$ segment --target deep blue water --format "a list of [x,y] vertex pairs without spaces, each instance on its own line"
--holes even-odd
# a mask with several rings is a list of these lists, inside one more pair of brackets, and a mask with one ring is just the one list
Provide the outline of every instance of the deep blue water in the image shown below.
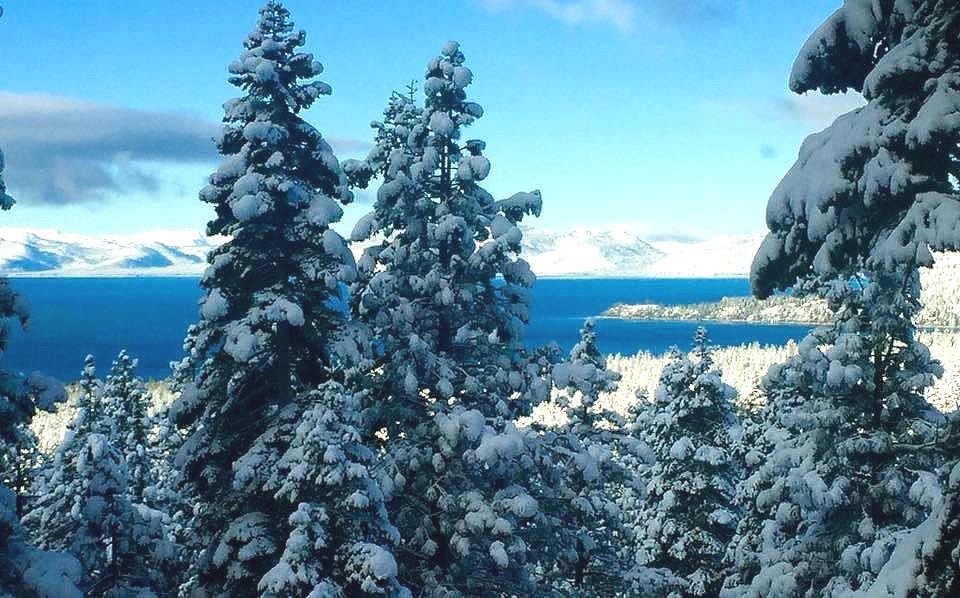
[[[197,318],[198,280],[187,278],[104,278],[96,279],[13,279],[13,287],[25,296],[31,309],[32,322],[29,331],[14,330],[2,364],[5,369],[26,372],[38,370],[68,381],[77,377],[87,353],[94,355],[103,374],[121,348],[126,348],[140,362],[140,375],[157,378],[169,375],[169,361],[179,359],[185,330]],[[719,300],[723,297],[748,295],[746,279],[671,280],[667,279],[541,279],[535,287],[532,320],[526,334],[531,347],[555,340],[566,349],[573,345],[584,319],[598,314],[617,302],[679,304]],[[693,322],[647,322],[604,319],[598,322],[599,344],[604,352],[632,354],[642,350],[661,352],[674,345],[687,348],[697,324]],[[707,326],[716,345],[725,346],[757,341],[766,344],[779,344],[802,337],[807,328],[798,326],[727,324],[712,323]]]

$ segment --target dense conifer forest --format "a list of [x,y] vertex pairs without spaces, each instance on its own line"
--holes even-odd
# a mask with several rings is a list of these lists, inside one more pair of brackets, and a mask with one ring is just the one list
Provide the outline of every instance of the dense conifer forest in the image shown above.
[[[814,310],[816,328],[789,349],[717,350],[704,329],[665,358],[604,356],[594,321],[587,320],[572,351],[524,343],[536,277],[521,252],[524,228],[550,200],[532,179],[510,196],[496,197],[484,185],[492,166],[485,141],[470,134],[485,109],[471,91],[470,49],[448,41],[409,78],[420,82],[386,97],[365,159],[342,160],[302,113],[334,93],[310,47],[322,52],[323,37],[308,38],[279,0],[267,0],[228,71],[236,96],[225,101],[218,166],[198,195],[209,208],[208,235],[226,239],[208,255],[199,313],[168,380],[149,383],[138,377],[136,356],[121,352],[112,364],[85,360],[69,390],[49,377],[0,372],[0,596],[222,597],[471,596],[943,597],[960,595],[960,384],[953,332],[920,330],[932,321],[956,328],[956,304],[929,291],[952,283],[930,269],[960,247],[960,5],[954,0],[849,0],[815,31],[800,51],[788,81],[794,93],[860,91],[867,102],[807,139],[766,207],[768,234],[756,256],[750,280],[755,300],[742,309]],[[29,323],[27,304],[6,279],[0,279],[0,352],[11,328]],[[376,198],[348,237],[334,228],[361,190]],[[16,208],[4,185],[0,153],[0,208]]]

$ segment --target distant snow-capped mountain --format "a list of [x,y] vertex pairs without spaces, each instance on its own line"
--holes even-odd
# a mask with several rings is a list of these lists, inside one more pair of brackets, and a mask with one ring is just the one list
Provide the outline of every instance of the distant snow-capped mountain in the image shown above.
[[525,227],[523,241],[523,257],[530,263],[533,270],[540,276],[593,276],[600,277],[623,276],[645,272],[654,264],[665,257],[664,253],[633,233],[622,231],[580,229],[555,232]]
[[217,244],[200,233],[189,231],[153,231],[145,233],[96,237],[62,232],[54,229],[29,229],[1,228],[0,233],[0,273],[25,276],[120,276],[127,275],[192,276],[199,275],[206,265],[205,256]]
[[[628,231],[578,229],[570,231],[550,231],[533,228],[524,228],[523,255],[540,277],[706,277],[746,275],[761,238],[722,236],[700,241],[646,241],[639,235]],[[205,255],[221,241],[193,231],[154,231],[127,235],[88,236],[47,229],[0,228],[0,273],[18,276],[199,276],[206,266]]]
[[656,241],[651,244],[664,255],[644,273],[649,276],[660,277],[687,277],[691,278],[712,277],[744,277],[748,275],[754,257],[763,239],[763,235],[743,236],[733,236],[723,235],[695,241]]

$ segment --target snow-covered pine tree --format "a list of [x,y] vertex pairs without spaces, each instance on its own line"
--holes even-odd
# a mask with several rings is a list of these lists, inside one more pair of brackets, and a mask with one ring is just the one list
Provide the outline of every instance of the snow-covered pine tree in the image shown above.
[[[364,160],[346,160],[342,165],[352,185],[366,188],[372,178],[377,176],[393,180],[398,177],[409,176],[409,167],[414,156],[409,152],[416,151],[418,139],[422,139],[423,127],[421,121],[423,111],[415,101],[415,89],[412,83],[407,93],[393,92],[384,111],[382,121],[372,121],[371,126],[375,131],[374,146]],[[368,215],[365,226],[371,230],[377,230],[380,224],[372,220],[376,218],[377,210]],[[381,201],[386,202],[396,202],[398,198],[395,194],[387,194]],[[380,249],[375,246],[370,248],[369,257],[374,260]],[[403,221],[396,223],[402,228]],[[378,202],[382,199],[378,196]]]
[[427,66],[424,84],[425,105],[422,112],[395,95],[382,128],[378,127],[378,145],[367,165],[351,165],[350,172],[382,175],[374,211],[358,223],[351,238],[359,243],[382,235],[383,241],[366,251],[360,263],[360,278],[350,293],[354,316],[372,330],[372,364],[356,382],[369,391],[370,423],[384,440],[387,468],[382,478],[391,513],[405,543],[401,556],[401,577],[414,592],[428,595],[531,592],[526,562],[532,561],[543,514],[531,493],[535,468],[527,437],[515,426],[514,417],[528,411],[533,400],[547,396],[548,386],[523,351],[522,332],[529,315],[529,290],[535,279],[527,263],[518,257],[522,234],[517,224],[524,215],[540,213],[540,193],[521,193],[499,202],[479,185],[491,169],[481,140],[461,141],[461,130],[483,114],[480,106],[467,100],[466,88],[473,78],[458,44],[450,41]]
[[130,503],[126,467],[122,453],[112,445],[106,434],[92,433],[85,437],[76,462],[77,473],[83,481],[83,492],[79,510],[79,525],[72,540],[71,551],[82,563],[84,570],[83,589],[89,595],[121,598],[129,596],[155,596],[159,591],[168,596],[174,591],[169,579],[156,574],[163,570],[165,540],[162,527],[153,523],[150,511]]
[[[298,503],[326,504],[338,490],[322,479],[304,485],[295,502],[274,488],[273,480],[296,438],[297,430],[316,401],[316,389],[330,381],[337,362],[336,348],[346,315],[334,305],[341,300],[341,284],[353,278],[355,263],[342,238],[329,226],[342,216],[341,205],[352,201],[345,176],[327,141],[298,115],[331,89],[315,78],[323,69],[310,54],[299,52],[306,35],[294,27],[284,6],[271,0],[261,9],[259,22],[246,39],[241,57],[230,65],[231,81],[244,95],[225,104],[224,130],[218,146],[225,160],[201,193],[201,199],[216,208],[216,217],[208,226],[209,235],[225,235],[229,240],[212,252],[201,285],[207,291],[201,307],[201,319],[192,334],[194,381],[184,385],[171,414],[189,434],[176,458],[196,507],[192,527],[198,544],[187,589],[213,594],[256,595],[261,584],[280,588],[269,574],[284,559],[284,543],[301,551],[303,518]],[[325,564],[340,558],[355,563],[346,556],[361,542],[386,544],[384,520],[369,528],[351,509],[314,509],[309,512],[319,518],[313,525],[343,531],[313,545],[311,559]],[[354,573],[340,566],[322,573],[346,591],[353,591]],[[291,579],[289,588],[307,589],[313,577]],[[376,512],[377,493],[369,490],[367,512]],[[378,586],[391,586],[391,578],[377,579]],[[331,456],[342,447],[330,446]]]
[[126,498],[127,488],[126,468],[121,454],[111,445],[107,436],[99,433],[92,433],[83,438],[76,464],[78,475],[83,481],[84,488],[79,508],[80,524],[72,541],[71,549],[83,565],[85,573],[84,590],[93,595],[116,595],[122,592],[124,567],[123,558],[129,551],[132,511]]
[[[125,494],[122,499],[115,499],[117,507],[125,509],[123,535],[117,549],[124,578],[123,584],[141,587],[148,586],[159,592],[173,592],[173,581],[182,572],[186,511],[185,502],[177,490],[176,484],[179,479],[171,461],[170,441],[179,437],[168,418],[152,418],[148,413],[150,395],[143,381],[136,376],[137,361],[122,350],[114,361],[101,389],[100,404],[105,417],[99,428],[109,446],[106,450],[108,455],[115,451],[122,457],[125,476],[123,486]],[[158,483],[163,475],[163,484]]]
[[[869,292],[875,284],[900,284],[893,277],[876,281],[863,290],[842,281],[834,282],[828,295],[836,323],[817,329],[799,344],[798,353],[785,364],[773,366],[762,383],[767,402],[762,411],[763,430],[757,447],[745,453],[749,473],[739,488],[737,500],[745,513],[727,553],[731,566],[723,594],[730,596],[844,596],[868,589],[905,533],[925,519],[936,478],[937,456],[913,448],[935,440],[943,419],[924,402],[922,394],[940,370],[922,346],[912,342],[913,331],[909,317],[887,320],[900,322],[900,328],[882,327],[866,315],[875,312]],[[896,357],[895,367],[884,373],[876,370],[878,337]]]
[[[28,544],[26,535],[20,524],[18,510],[23,504],[22,499],[0,480],[0,596],[19,596],[27,592],[34,592],[39,595],[78,598],[82,595],[75,585],[80,576],[80,566],[74,559],[59,553],[40,551]],[[0,369],[0,452],[6,454],[15,451],[37,410],[53,410],[56,403],[66,398],[61,385],[59,391],[43,377],[36,375],[25,384],[20,378]],[[0,277],[0,358],[5,350],[11,321],[24,325],[29,321],[24,300],[12,290],[7,279]],[[0,210],[9,210],[16,202],[7,194],[3,177],[4,157],[0,150]]]
[[650,472],[634,545],[636,563],[642,567],[662,567],[670,570],[681,582],[674,596],[715,596],[722,585],[724,552],[736,526],[737,515],[731,505],[738,474],[732,454],[733,439],[731,432],[737,424],[731,401],[736,392],[721,380],[721,373],[714,365],[706,330],[698,328],[692,352],[687,356],[675,352],[661,374],[645,438],[657,459]]
[[39,447],[38,438],[29,425],[21,423],[14,428],[14,438],[10,445],[0,447],[0,482],[13,492],[16,499],[15,504],[15,511],[17,518],[21,519],[32,506],[32,493],[34,480],[38,472],[42,470],[46,462],[46,457]]
[[34,506],[23,518],[24,523],[30,531],[34,540],[42,549],[69,550],[80,525],[81,507],[85,485],[76,467],[89,435],[101,432],[106,426],[106,415],[101,396],[101,383],[96,377],[94,357],[87,355],[81,375],[78,392],[74,399],[75,415],[51,461],[35,484],[36,501]]
[[622,435],[616,428],[620,421],[614,414],[598,409],[596,403],[601,393],[615,391],[620,375],[606,369],[606,360],[597,348],[595,321],[589,318],[584,324],[580,337],[566,360],[552,366],[550,374],[559,392],[556,399],[566,418],[562,426],[543,429],[538,453],[545,466],[544,473],[546,486],[542,493],[551,495],[544,502],[544,509],[564,524],[556,526],[564,534],[541,559],[541,575],[554,590],[564,594],[590,592],[612,595],[623,588],[623,576],[626,570],[619,558],[622,537],[619,510],[615,500],[617,489],[628,483],[629,474],[613,456],[622,449],[617,447]]
[[799,159],[772,195],[766,211],[770,231],[756,257],[751,276],[754,293],[766,298],[774,289],[792,287],[797,279],[826,281],[880,269],[903,272],[905,279],[914,268],[933,264],[930,250],[960,249],[960,197],[957,186],[960,121],[957,117],[960,52],[954,35],[960,10],[952,0],[909,0],[890,2],[848,0],[811,36],[796,59],[790,79],[791,90],[800,93],[818,90],[827,94],[848,90],[862,93],[868,104],[842,116],[827,129],[808,138],[801,147]]
[[901,591],[897,594],[918,598],[933,598],[960,595],[960,524],[960,463],[954,461],[948,480],[945,496],[940,504],[935,506],[927,520],[916,527],[902,540],[896,550],[902,554],[902,558],[897,559],[897,554],[893,555],[875,583],[878,589],[892,586]]
[[[47,455],[40,450],[38,438],[32,427],[32,415],[28,418],[15,423],[12,428],[12,442],[0,445],[0,482],[13,492],[16,498],[15,510],[18,519],[22,519],[28,511],[32,509],[37,497],[35,493],[35,480],[47,464]],[[44,410],[50,410],[56,405],[66,400],[67,394],[63,384],[38,372],[35,372],[20,383],[18,391],[45,405]]]
[[111,444],[109,434],[113,429],[109,406],[103,400],[103,385],[96,379],[94,359],[87,356],[75,401],[76,414],[50,464],[43,472],[35,486],[36,499],[22,519],[41,548],[66,551],[76,556],[82,565],[83,576],[80,585],[87,592],[98,595],[122,595],[131,588],[165,588],[168,580],[151,574],[168,565],[172,552],[164,529],[150,521],[149,510],[132,504],[127,495],[114,497],[116,488],[128,493],[126,467],[122,454]]
[[103,384],[101,401],[106,417],[108,428],[105,432],[112,446],[122,453],[126,465],[128,497],[133,503],[144,503],[148,488],[154,483],[153,462],[155,458],[151,453],[151,445],[149,441],[150,423],[148,412],[149,394],[143,381],[135,375],[137,361],[129,356],[125,350],[121,350]]
[[[149,502],[169,515],[174,520],[174,535],[182,541],[189,540],[186,530],[193,510],[188,494],[184,492],[183,471],[176,464],[178,454],[196,426],[196,422],[183,426],[178,425],[175,416],[177,406],[176,401],[153,415],[150,444],[154,449],[154,477],[157,483],[150,491]],[[198,339],[198,326],[192,323],[188,328],[183,345],[183,357],[178,361],[170,363],[171,375],[167,380],[167,388],[173,397],[179,398],[186,389],[193,391],[195,379],[199,371],[199,362],[202,358],[196,346]]]
[[[84,437],[92,433],[102,433],[107,427],[107,413],[102,398],[102,383],[96,376],[96,369],[95,358],[91,355],[86,355],[78,386],[78,392],[75,399],[75,413],[74,420],[69,424],[68,429],[75,436]],[[67,438],[66,436],[62,444],[66,444]]]
[[310,407],[297,424],[292,441],[264,485],[297,507],[289,519],[291,530],[280,560],[260,581],[259,588],[267,596],[305,596],[317,591],[319,595],[370,595],[410,596],[409,592],[397,583],[397,563],[391,551],[376,542],[361,540],[383,538],[396,545],[400,533],[389,523],[382,490],[373,476],[374,454],[364,441],[360,397],[350,393],[339,382],[329,381],[309,394]]
[[176,588],[178,580],[189,565],[191,555],[187,547],[191,545],[191,525],[192,506],[187,495],[182,492],[181,473],[174,463],[176,453],[181,448],[184,436],[171,419],[167,409],[158,412],[151,417],[148,437],[151,483],[146,489],[142,503],[133,505],[139,514],[135,521],[135,538],[150,538],[145,547],[137,546],[141,553],[145,553],[152,566],[150,573],[151,586],[160,591],[167,587]]
[[[35,462],[21,459],[35,459],[36,455],[26,444],[35,439],[30,432],[30,422],[37,408],[50,411],[67,396],[62,385],[37,374],[17,383],[0,372],[0,407],[0,448],[19,461],[12,463],[6,472],[14,475],[12,488],[0,480],[0,596],[18,596],[27,595],[77,597],[83,596],[78,588],[81,577],[81,565],[71,556],[62,552],[40,550],[31,545],[27,533],[21,527],[19,519],[24,515],[32,513],[35,506],[35,497],[28,495],[30,477],[36,474]],[[1,310],[0,318],[9,318],[7,310]],[[0,330],[0,346],[4,335]],[[0,304],[3,293],[0,289]]]
[[580,332],[580,339],[573,347],[567,360],[553,367],[553,381],[557,387],[566,391],[561,397],[563,406],[569,418],[571,431],[579,438],[584,439],[599,433],[603,425],[612,414],[604,410],[597,410],[596,405],[601,394],[616,390],[620,375],[616,372],[606,369],[606,359],[599,350],[597,342],[596,322],[593,318],[586,320]]
[[802,344],[798,357],[770,372],[766,381],[771,422],[759,468],[746,482],[740,494],[749,510],[731,550],[735,565],[727,584],[731,595],[807,592],[825,596],[868,586],[884,564],[897,537],[924,515],[906,496],[906,488],[925,485],[935,461],[912,449],[933,437],[922,393],[941,369],[915,337],[912,320],[920,305],[918,268],[933,264],[932,250],[956,250],[960,245],[960,196],[957,189],[960,98],[957,71],[960,54],[955,33],[960,16],[957,4],[949,0],[878,2],[849,0],[807,41],[794,66],[790,85],[795,92],[860,90],[868,104],[837,119],[831,127],[804,142],[799,159],[772,195],[766,216],[771,231],[757,255],[751,276],[754,293],[761,297],[791,286],[825,295],[836,314],[833,325],[818,330]]
[[641,389],[636,394],[636,400],[623,415],[614,420],[620,433],[616,443],[612,445],[614,452],[614,460],[627,475],[624,479],[616,481],[611,489],[620,513],[620,528],[618,532],[621,539],[619,550],[621,566],[626,570],[623,576],[623,594],[662,597],[682,588],[682,580],[667,568],[637,564],[636,543],[646,524],[645,518],[647,507],[648,486],[653,468],[657,461],[656,454],[647,442],[656,406]]

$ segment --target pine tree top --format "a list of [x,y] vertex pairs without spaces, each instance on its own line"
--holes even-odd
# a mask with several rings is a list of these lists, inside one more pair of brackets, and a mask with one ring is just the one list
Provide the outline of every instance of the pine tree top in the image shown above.
[[247,37],[244,43],[245,50],[238,59],[229,65],[231,76],[229,81],[262,101],[268,98],[275,103],[281,103],[289,110],[295,113],[310,107],[319,96],[332,93],[329,85],[319,81],[302,81],[320,75],[323,71],[322,65],[314,59],[312,54],[298,52],[297,48],[305,45],[306,35],[303,30],[296,30],[290,19],[290,13],[281,3],[271,0],[260,10],[260,18],[255,28]]
[[700,360],[705,362],[707,366],[712,365],[712,350],[711,343],[707,329],[701,326],[696,329],[693,344],[693,354]]

